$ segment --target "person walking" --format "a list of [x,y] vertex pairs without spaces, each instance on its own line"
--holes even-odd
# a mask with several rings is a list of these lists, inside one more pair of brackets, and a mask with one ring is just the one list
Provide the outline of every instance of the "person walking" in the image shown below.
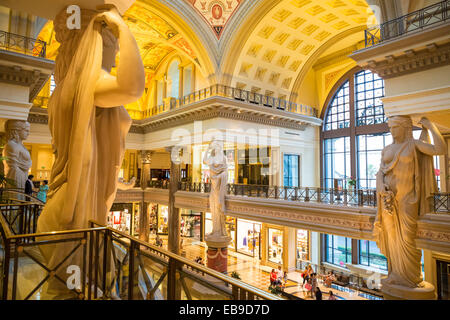
[[[32,179],[35,177],[33,175],[29,175],[28,178],[25,183],[24,193],[31,196],[33,192],[33,187],[34,187]],[[26,197],[26,201],[30,201],[30,198],[28,197]]]
[[44,180],[42,184],[40,185],[39,190],[37,194],[37,198],[43,202],[45,203],[46,201],[47,195],[48,189],[49,191],[48,180]]
[[311,278],[311,287],[312,287],[311,289],[312,297],[314,297],[316,292],[316,288],[318,288],[317,275],[316,273],[312,273]]
[[329,296],[328,300],[337,300],[336,297],[330,289]]
[[315,290],[315,292],[314,292],[316,300],[322,300],[322,293],[319,287],[316,287]]

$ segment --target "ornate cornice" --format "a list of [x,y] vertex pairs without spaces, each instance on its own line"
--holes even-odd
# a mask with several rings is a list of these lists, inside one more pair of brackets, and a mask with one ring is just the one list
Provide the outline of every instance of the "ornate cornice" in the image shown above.
[[145,133],[153,132],[159,130],[182,125],[196,121],[202,121],[214,118],[223,118],[243,121],[293,129],[305,131],[307,124],[298,122],[298,120],[282,118],[263,114],[258,114],[257,112],[251,111],[238,110],[230,107],[214,105],[216,106],[210,106],[202,109],[198,109],[171,117],[166,117],[161,119],[155,120],[141,126],[142,129],[135,128],[136,131],[141,130]]
[[408,50],[399,56],[391,56],[393,55],[386,56],[384,60],[376,62],[372,60],[368,61],[367,68],[374,72],[378,73],[382,78],[387,79],[434,68],[449,64],[450,64],[450,43],[445,43],[447,44],[438,46],[435,44],[428,45],[427,48],[419,51],[412,50]]

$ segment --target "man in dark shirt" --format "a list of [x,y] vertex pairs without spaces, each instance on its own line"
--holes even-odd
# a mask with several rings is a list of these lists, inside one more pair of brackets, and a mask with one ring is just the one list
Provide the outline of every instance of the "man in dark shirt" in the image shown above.
[[[33,184],[32,180],[34,177],[33,175],[29,175],[27,181],[25,183],[25,191],[24,189],[25,194],[30,195],[32,195],[33,191]],[[30,200],[27,196],[26,200],[28,201]]]

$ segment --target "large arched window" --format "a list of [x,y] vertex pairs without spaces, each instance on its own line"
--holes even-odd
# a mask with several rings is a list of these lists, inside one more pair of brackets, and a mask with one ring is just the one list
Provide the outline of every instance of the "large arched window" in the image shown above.
[[[376,174],[379,168],[381,152],[384,147],[392,142],[381,98],[384,96],[384,81],[378,75],[367,70],[355,69],[343,77],[336,86],[333,95],[329,97],[327,106],[324,116],[324,122],[321,134],[322,140],[322,184],[324,188],[349,187],[348,181],[352,178],[356,179],[356,188],[376,188]],[[363,240],[353,240],[349,238],[324,235],[326,251],[325,260],[329,263],[341,265],[351,262],[377,268],[383,270],[387,270],[387,261],[376,246],[375,242]],[[357,255],[352,255],[352,250],[357,250]]]
[[348,187],[348,181],[352,178],[356,179],[356,188],[375,188],[375,177],[379,167],[381,151],[386,145],[392,142],[381,98],[384,96],[384,81],[378,75],[367,70],[358,70],[349,73],[340,81],[338,89],[330,99],[325,114],[322,134],[323,144],[322,142],[323,162],[322,179],[324,188],[333,188],[337,186]]

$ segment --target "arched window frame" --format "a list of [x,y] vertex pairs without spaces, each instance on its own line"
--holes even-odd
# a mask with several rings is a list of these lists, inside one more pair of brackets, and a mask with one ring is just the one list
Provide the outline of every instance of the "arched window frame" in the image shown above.
[[[389,132],[389,128],[386,122],[384,123],[356,126],[355,85],[355,76],[354,75],[366,69],[359,67],[355,67],[343,75],[330,91],[322,109],[321,117],[324,121],[320,133],[321,148],[320,149],[321,173],[321,187],[325,188],[325,176],[324,145],[326,139],[349,137],[350,151],[350,176],[356,179],[358,175],[357,172],[357,147],[356,140],[358,135],[381,134]],[[348,80],[349,86],[349,102],[350,124],[348,127],[335,129],[335,130],[324,131],[325,122],[332,102],[339,90]]]
[[177,73],[178,81],[178,87],[177,92],[178,90],[178,96],[174,97],[172,95],[172,97],[177,99],[181,97],[181,92],[180,88],[184,87],[183,86],[183,77],[181,77],[180,72],[180,67],[182,64],[182,59],[178,55],[174,55],[167,63],[165,73],[167,81],[166,82],[166,97],[169,97],[169,82],[168,84],[169,76],[169,72],[173,64],[177,62],[178,64],[178,75]]

